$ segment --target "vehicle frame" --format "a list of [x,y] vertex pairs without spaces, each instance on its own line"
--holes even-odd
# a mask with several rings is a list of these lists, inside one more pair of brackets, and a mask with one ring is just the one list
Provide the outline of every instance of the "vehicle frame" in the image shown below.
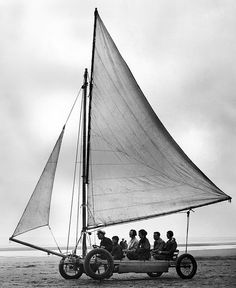
[[102,248],[95,248],[86,254],[85,258],[82,258],[76,255],[68,255],[60,261],[59,268],[60,274],[66,279],[79,279],[83,273],[96,280],[108,279],[115,273],[121,274],[122,273],[145,273],[151,277],[154,278],[160,277],[163,273],[167,273],[170,268],[174,267],[178,275],[183,279],[191,279],[196,273],[197,269],[197,265],[196,261],[192,255],[187,253],[182,254],[179,256],[179,251],[176,250],[173,257],[168,260],[156,260],[152,257],[148,260],[130,260],[126,257],[121,260],[114,260],[111,254],[106,250]]

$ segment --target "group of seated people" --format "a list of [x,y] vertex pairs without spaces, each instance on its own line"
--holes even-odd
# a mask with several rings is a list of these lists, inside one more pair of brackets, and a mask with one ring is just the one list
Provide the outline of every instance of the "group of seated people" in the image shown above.
[[105,232],[101,230],[98,230],[97,233],[98,238],[101,242],[99,247],[108,250],[112,255],[115,260],[120,260],[126,256],[131,260],[146,260],[150,259],[151,255],[152,255],[154,259],[159,260],[157,259],[164,260],[168,260],[172,258],[177,247],[176,241],[171,230],[167,231],[166,235],[168,240],[166,242],[160,238],[160,233],[155,231],[153,235],[154,241],[153,249],[151,249],[150,243],[146,236],[147,236],[147,232],[143,229],[139,230],[138,235],[140,240],[137,239],[137,233],[135,229],[131,229],[129,233],[130,238],[131,238],[127,245],[126,241],[124,239],[119,243],[119,236],[113,236],[112,239],[105,237]]

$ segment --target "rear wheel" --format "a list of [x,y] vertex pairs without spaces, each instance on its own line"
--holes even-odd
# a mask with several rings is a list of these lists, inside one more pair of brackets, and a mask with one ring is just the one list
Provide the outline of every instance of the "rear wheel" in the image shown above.
[[94,279],[99,280],[106,278],[109,278],[112,274],[114,268],[114,264],[113,259],[111,255],[108,251],[104,249],[99,248],[91,251],[86,255],[84,262],[84,269],[87,275]]
[[178,275],[183,279],[189,279],[193,278],[196,273],[197,269],[197,263],[193,256],[189,254],[186,253],[178,257],[176,265],[176,270]]
[[152,278],[156,278],[160,277],[163,273],[164,272],[149,272],[146,274]]
[[74,256],[70,255],[65,258],[61,259],[60,263],[59,264],[59,271],[62,277],[68,280],[71,279],[76,279],[80,278],[83,273],[83,265],[78,263],[77,260],[79,259],[78,256]]

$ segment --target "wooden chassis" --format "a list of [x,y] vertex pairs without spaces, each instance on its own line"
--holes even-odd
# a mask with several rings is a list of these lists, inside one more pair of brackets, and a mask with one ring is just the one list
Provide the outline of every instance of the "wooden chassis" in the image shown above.
[[[144,260],[130,260],[126,258],[125,259],[119,260],[113,260],[114,262],[114,269],[113,273],[119,273],[117,274],[133,272],[134,273],[147,273],[154,272],[152,273],[159,272],[166,273],[169,271],[169,267],[176,267],[176,260],[156,260],[152,258],[153,259],[142,261]],[[77,262],[77,266],[78,265],[84,264],[84,258],[78,258],[76,262]],[[103,262],[103,259],[99,261]]]

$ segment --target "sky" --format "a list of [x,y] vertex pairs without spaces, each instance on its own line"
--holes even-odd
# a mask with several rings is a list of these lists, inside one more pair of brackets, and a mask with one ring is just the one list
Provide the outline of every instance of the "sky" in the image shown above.
[[[160,119],[172,136],[193,162],[222,190],[233,198],[231,203],[225,202],[197,209],[190,215],[190,239],[195,240],[229,239],[236,241],[236,188],[235,150],[236,144],[236,36],[236,2],[232,0],[222,1],[214,0],[166,0],[98,1],[32,0],[0,0],[0,33],[1,37],[0,54],[0,118],[1,122],[0,177],[0,247],[10,246],[8,238],[12,235],[63,125],[73,102],[82,84],[84,68],[90,68],[94,9],[97,6],[100,15],[117,46],[145,95]],[[128,237],[129,228],[141,229],[145,227],[151,240],[153,230],[159,230],[165,239],[165,231],[171,229],[175,231],[176,238],[182,242],[185,236],[186,222],[186,214],[179,214],[147,221],[106,229],[108,237],[119,230],[120,237]],[[55,233],[61,243],[65,240],[67,218],[63,213],[71,194],[65,185],[66,194],[59,194],[58,199],[54,199],[59,208],[57,213],[53,209]],[[42,232],[33,231],[30,239],[48,243]]]

